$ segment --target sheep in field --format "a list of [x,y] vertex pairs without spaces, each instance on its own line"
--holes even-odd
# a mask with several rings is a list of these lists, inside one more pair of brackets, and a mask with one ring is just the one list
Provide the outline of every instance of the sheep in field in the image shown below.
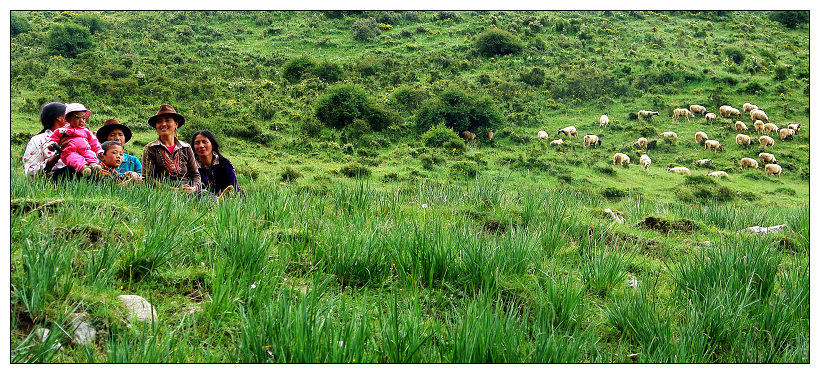
[[791,129],[795,131],[795,135],[796,134],[798,133],[801,126],[801,124],[790,124],[786,127],[789,129]]
[[751,137],[747,135],[743,134],[737,134],[736,137],[736,143],[740,146],[750,146],[751,144]]
[[550,146],[559,146],[563,143],[563,139],[555,139],[557,140],[553,140],[550,142]]
[[689,175],[691,175],[691,171],[687,168],[685,167],[679,166],[677,167],[669,168],[668,167],[667,172],[684,174]]
[[759,167],[757,161],[751,158],[745,157],[740,160],[740,169],[753,168],[757,169]]
[[695,142],[699,144],[709,139],[708,138],[707,133],[699,131],[695,133]]
[[702,115],[706,114],[706,109],[704,106],[693,104],[694,105],[690,105],[689,110],[694,114],[698,114]]
[[727,173],[724,171],[716,171],[706,174],[706,176],[715,177],[728,177],[728,173]]
[[546,131],[540,130],[537,135],[539,140],[540,140],[544,141],[548,139],[548,134]]
[[599,140],[598,136],[594,135],[585,135],[583,139],[584,145],[585,148],[591,145],[595,145],[599,146],[601,145],[601,141]]
[[757,106],[750,103],[744,103],[742,107],[744,113],[746,112],[750,112],[751,110],[755,110],[759,109]]
[[613,165],[626,165],[630,163],[630,159],[628,155],[621,153],[616,153],[613,157]]
[[769,118],[768,117],[764,111],[759,109],[755,109],[750,111],[750,117],[752,121],[758,120],[758,119],[763,121],[765,122],[769,122]]
[[706,121],[709,123],[713,123],[716,119],[717,118],[716,114],[712,113],[707,113],[705,116]]
[[767,176],[776,175],[780,175],[782,172],[782,167],[776,164],[768,164],[764,166],[764,170],[766,171]]
[[460,137],[464,139],[466,143],[467,142],[475,142],[476,138],[476,135],[473,133],[469,131],[465,130],[460,133]]
[[730,118],[733,117],[741,118],[742,114],[738,109],[734,108],[729,108],[726,113],[726,116]]
[[740,121],[736,121],[735,124],[735,128],[737,132],[747,131],[748,129],[744,122]]
[[773,147],[774,143],[774,139],[768,136],[764,135],[759,138],[759,142],[762,147],[770,146]]
[[684,116],[687,120],[688,121],[690,116],[691,117],[695,117],[694,116],[688,109],[684,108],[677,108],[673,110],[673,114],[672,118],[675,119],[679,118],[680,116]]
[[633,143],[633,146],[640,148],[647,148],[648,141],[646,138],[642,137],[640,137],[637,141]]
[[755,120],[754,122],[754,126],[756,133],[761,133],[763,130],[765,124],[764,123],[762,120]]
[[709,159],[701,159],[696,161],[695,160],[695,164],[699,166],[706,166],[711,164],[713,160]]
[[647,154],[643,154],[640,158],[639,163],[640,161],[640,165],[644,167],[645,171],[649,167],[651,163],[651,159],[650,158]]
[[719,150],[723,151],[724,147],[723,145],[718,142],[720,141],[714,140],[707,140],[703,143],[705,144],[705,150],[714,149],[716,153]]
[[645,110],[641,110],[637,112],[638,118],[639,121],[645,118],[647,118],[651,120],[653,116],[655,116],[659,115],[659,112]]
[[559,136],[563,133],[564,135],[573,136],[577,136],[577,131],[575,127],[573,126],[569,126],[562,129],[558,130],[557,136],[558,134]]
[[607,115],[605,114],[601,116],[599,122],[599,127],[604,127],[609,123],[609,119]]
[[761,162],[768,163],[777,163],[777,161],[774,155],[770,153],[761,152],[758,156]]
[[678,137],[678,135],[674,132],[664,132],[659,135],[662,137],[669,137],[677,139]]
[[763,129],[763,133],[767,135],[768,135],[772,132],[776,132],[779,130],[777,126],[775,124],[771,123],[765,123]]
[[793,129],[785,128],[779,129],[779,133],[781,141],[783,141],[788,138],[789,139],[790,139],[794,136],[795,132]]

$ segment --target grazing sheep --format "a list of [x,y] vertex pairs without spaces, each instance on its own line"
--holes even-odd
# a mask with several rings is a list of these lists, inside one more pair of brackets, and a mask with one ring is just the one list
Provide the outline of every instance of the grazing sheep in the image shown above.
[[769,122],[769,118],[768,117],[764,111],[759,109],[755,109],[750,111],[750,117],[752,121],[758,120],[758,119],[763,121],[765,122]]
[[756,133],[761,133],[763,130],[765,124],[764,123],[762,120],[755,120],[754,122],[754,126]]
[[798,133],[801,126],[801,124],[790,124],[786,127],[789,129],[791,129],[795,131],[795,135],[796,134]]
[[465,130],[460,133],[460,137],[464,139],[466,143],[467,142],[475,142],[476,138],[476,135],[473,133],[469,131]]
[[746,112],[750,112],[751,110],[755,110],[759,109],[757,106],[750,103],[744,103],[742,107],[744,113]]
[[776,164],[766,164],[764,168],[768,177],[774,174],[776,175],[780,175],[782,173],[782,169],[780,165]]
[[709,139],[708,138],[707,133],[699,131],[695,133],[695,142],[699,144]]
[[664,132],[660,134],[660,136],[665,137],[678,138],[678,135],[674,132]]
[[639,110],[638,113],[638,119],[639,121],[646,117],[647,118],[651,120],[653,116],[655,116],[659,115],[659,112],[655,112],[646,110]]
[[727,113],[732,107],[728,105],[723,105],[719,107],[719,111],[718,111],[721,117],[727,117]]
[[750,168],[754,168],[756,169],[759,167],[757,161],[751,158],[745,157],[740,160],[740,169]]
[[633,143],[633,146],[640,148],[647,148],[648,141],[646,138],[642,137],[640,137],[637,141]]
[[601,116],[599,122],[599,127],[604,127],[609,123],[609,119],[607,115],[605,115],[605,114]]
[[773,138],[772,138],[768,136],[764,135],[760,137],[759,140],[760,145],[764,147],[768,146],[772,146],[773,148],[774,142]]
[[751,144],[751,137],[747,135],[743,134],[737,134],[736,137],[736,143],[740,146],[750,146]]
[[685,167],[679,166],[677,167],[669,168],[668,167],[667,172],[684,174],[689,175],[691,175],[691,171],[687,168]]
[[776,132],[779,130],[777,126],[775,124],[771,123],[765,123],[763,129],[763,133],[767,135],[772,132]]
[[584,145],[585,148],[589,146],[590,145],[595,145],[599,146],[601,145],[601,141],[599,140],[598,136],[594,135],[585,135],[583,139]]
[[713,123],[716,119],[717,118],[716,114],[712,113],[706,113],[705,118],[708,123]]
[[742,114],[739,109],[733,108],[729,108],[726,112],[726,117],[730,117],[728,118],[735,117],[739,118],[743,115]]
[[698,160],[694,163],[700,166],[703,166],[708,165],[712,163],[712,160],[710,159],[700,159],[702,160]]
[[788,128],[780,128],[779,133],[781,141],[783,141],[788,138],[789,139],[791,139],[795,134],[795,130]]
[[577,136],[577,131],[575,127],[573,126],[569,126],[559,130],[558,131],[557,135],[561,135],[562,133],[569,136]]
[[687,120],[688,121],[690,116],[691,117],[695,117],[694,116],[688,109],[684,108],[677,108],[673,110],[673,114],[672,118],[675,119],[679,118],[680,116],[684,116]]
[[735,128],[737,132],[747,131],[748,129],[744,122],[740,121],[736,121],[735,124]]
[[641,166],[643,166],[645,170],[649,167],[651,163],[651,161],[650,157],[646,154],[641,155],[641,156],[639,161]]
[[724,171],[716,171],[706,174],[706,176],[715,177],[728,177],[728,173],[727,173]]
[[714,140],[706,140],[704,144],[705,144],[705,149],[714,149],[716,153],[719,150],[723,151],[724,147],[723,145],[718,142],[720,141]]
[[485,139],[488,140],[492,141],[494,136],[494,132],[493,130],[489,130],[485,135]]
[[628,155],[621,153],[616,153],[613,157],[613,165],[625,165],[630,163],[630,159]]
[[768,163],[777,163],[777,161],[774,155],[770,153],[761,152],[758,156],[761,162]]
[[689,110],[694,114],[702,114],[700,115],[706,114],[706,109],[704,106],[693,104],[694,105],[690,105]]
[[563,143],[563,139],[555,139],[557,140],[553,140],[550,142],[550,146],[559,146]]
[[538,139],[544,141],[548,139],[548,133],[545,131],[542,130],[538,132]]

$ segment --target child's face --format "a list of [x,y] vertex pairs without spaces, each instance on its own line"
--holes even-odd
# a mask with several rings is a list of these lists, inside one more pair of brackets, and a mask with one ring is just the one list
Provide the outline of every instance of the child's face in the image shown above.
[[123,145],[125,144],[125,136],[123,131],[119,129],[113,129],[109,134],[106,140],[107,141],[116,141]]
[[66,121],[74,128],[81,128],[85,127],[86,119],[86,112],[70,112],[66,117]]
[[117,168],[115,167],[119,167],[122,162],[123,154],[123,150],[121,146],[117,145],[114,145],[109,147],[107,151],[103,154],[102,158],[102,162],[106,164],[107,166]]

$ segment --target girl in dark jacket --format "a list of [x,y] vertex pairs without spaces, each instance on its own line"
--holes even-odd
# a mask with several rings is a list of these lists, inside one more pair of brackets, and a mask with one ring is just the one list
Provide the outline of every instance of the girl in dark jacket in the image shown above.
[[192,134],[191,143],[197,156],[198,170],[204,187],[217,196],[232,192],[238,192],[237,180],[234,168],[229,160],[220,153],[219,148],[219,144],[215,138],[214,134],[208,130],[198,130]]

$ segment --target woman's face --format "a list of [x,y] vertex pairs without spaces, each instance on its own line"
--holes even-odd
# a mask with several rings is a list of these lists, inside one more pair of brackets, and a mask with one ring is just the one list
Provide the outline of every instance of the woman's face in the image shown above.
[[70,112],[66,117],[66,122],[70,124],[74,128],[81,128],[85,126],[86,122],[85,112]]
[[125,144],[125,137],[124,132],[120,129],[113,129],[108,135],[107,139],[104,140],[109,141],[116,141],[123,145]]
[[155,124],[157,132],[160,137],[169,135],[174,136],[178,125],[174,118],[169,115],[164,115],[157,118]]
[[194,149],[197,154],[200,158],[206,157],[211,155],[213,150],[212,145],[209,139],[203,135],[200,134],[195,137],[194,142]]

